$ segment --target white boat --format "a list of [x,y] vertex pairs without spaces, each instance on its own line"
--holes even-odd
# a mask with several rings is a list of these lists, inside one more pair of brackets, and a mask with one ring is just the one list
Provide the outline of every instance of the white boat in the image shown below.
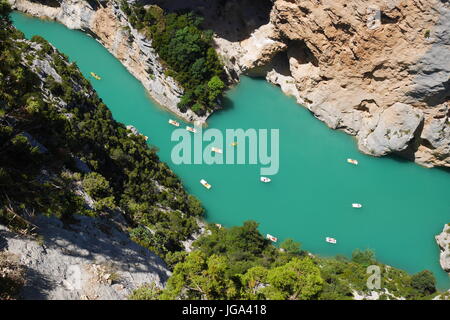
[[338,243],[336,242],[338,241],[334,238],[330,237],[326,237],[326,242],[334,244]]
[[268,235],[267,233],[266,238],[273,242],[277,242],[278,240],[277,238],[269,234]]
[[196,133],[197,132],[195,128],[188,126],[186,126],[186,130],[192,132],[192,133]]
[[262,182],[267,183],[271,182],[271,179],[267,177],[261,177],[260,180]]
[[213,146],[211,150],[214,152],[221,154],[223,153],[223,150],[219,148],[214,147]]
[[210,189],[212,187],[206,180],[202,179],[201,178],[200,182],[205,188]]
[[358,161],[353,159],[348,158],[347,161],[349,163],[354,165],[358,165]]
[[169,120],[168,122],[170,122],[168,123],[177,127],[181,126],[180,125],[180,123],[174,120],[170,119]]
[[353,203],[352,206],[354,208],[362,208],[362,204],[357,203]]

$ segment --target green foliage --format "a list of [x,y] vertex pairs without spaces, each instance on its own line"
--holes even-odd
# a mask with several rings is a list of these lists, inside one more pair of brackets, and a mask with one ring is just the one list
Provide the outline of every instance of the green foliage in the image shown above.
[[159,6],[153,5],[146,8],[138,5],[131,5],[123,1],[121,5],[122,9],[127,15],[132,26],[145,34],[152,39],[152,45],[158,54],[162,58],[169,69],[167,74],[173,77],[186,91],[178,106],[180,110],[184,112],[189,108],[197,114],[202,115],[215,108],[225,89],[225,83],[221,80],[225,77],[223,67],[212,45],[212,32],[201,30],[202,19],[190,13],[180,14],[171,13],[166,15]]
[[150,284],[146,284],[135,290],[133,292],[128,298],[130,300],[156,300],[158,299],[161,292],[160,288],[156,287],[154,283]]
[[435,279],[433,275],[430,271],[426,270],[423,271],[418,273],[412,276],[411,280],[412,282],[412,287],[416,289],[417,290],[419,294],[424,296],[432,294],[436,292],[436,286]]
[[359,249],[357,249],[353,251],[352,256],[352,261],[356,263],[360,264],[364,266],[367,266],[375,264],[375,254],[373,251],[369,250],[362,251]]
[[296,255],[301,253],[300,248],[300,243],[296,242],[292,239],[289,238],[285,240],[280,244],[280,248],[281,248],[287,252],[288,254],[292,254]]
[[[0,158],[0,221],[21,230],[27,229],[27,222],[22,218],[34,213],[42,213],[68,219],[73,213],[86,214],[96,214],[87,208],[83,198],[77,195],[76,190],[82,187],[95,201],[95,210],[107,212],[118,205],[136,230],[132,234],[136,240],[164,257],[168,252],[182,250],[182,242],[198,229],[196,219],[203,214],[203,209],[198,200],[187,195],[179,180],[166,164],[160,162],[154,150],[148,147],[143,137],[133,135],[129,137],[125,126],[116,122],[112,117],[111,113],[79,71],[75,63],[71,63],[42,37],[36,36],[31,39],[39,46],[31,46],[29,41],[23,41],[23,35],[11,26],[8,18],[2,15],[3,3],[0,7],[0,19],[5,28],[0,31]],[[47,60],[60,77],[60,81],[48,76],[42,83],[33,62],[37,60]],[[82,160],[92,172],[83,176],[74,174],[79,170],[75,164],[75,157]],[[29,142],[29,135],[46,148],[43,153]],[[61,107],[60,100],[66,102]]]

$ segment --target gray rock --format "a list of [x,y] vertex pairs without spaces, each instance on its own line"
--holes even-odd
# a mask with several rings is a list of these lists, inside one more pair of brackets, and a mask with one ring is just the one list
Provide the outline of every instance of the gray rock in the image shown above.
[[20,257],[20,261],[27,269],[27,282],[21,293],[23,299],[125,299],[135,289],[146,283],[154,283],[159,287],[163,286],[170,274],[163,261],[153,253],[130,240],[128,236],[120,227],[126,223],[119,213],[115,213],[112,217],[102,218],[94,218],[82,216],[75,216],[75,223],[64,225],[59,219],[42,216],[36,217],[33,222],[37,227],[38,240],[11,232],[4,226],[0,225],[0,236],[6,244],[1,245],[9,252],[13,253]]
[[450,273],[450,224],[446,224],[448,225],[445,225],[443,230],[441,234],[437,235],[435,238],[438,245],[440,249],[440,263],[443,270],[449,273]]
[[414,138],[416,131],[423,120],[423,112],[410,105],[401,103],[397,103],[387,109],[378,111],[369,119],[367,123],[360,132],[358,136],[358,140],[359,148],[365,152],[377,156],[381,156],[393,152],[399,152],[404,150],[408,147],[408,143]]
[[437,24],[431,32],[431,37],[430,42],[432,43],[431,47],[412,69],[410,72],[416,74],[413,80],[413,87],[409,94],[412,98],[419,101],[423,101],[432,106],[442,103],[446,97],[450,97],[450,8],[448,4],[442,4],[435,10],[439,10],[440,18]]

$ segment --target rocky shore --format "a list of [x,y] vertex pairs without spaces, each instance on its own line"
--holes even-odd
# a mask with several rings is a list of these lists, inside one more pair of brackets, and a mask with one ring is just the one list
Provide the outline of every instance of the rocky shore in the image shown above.
[[437,243],[440,249],[440,262],[442,269],[450,274],[450,224],[446,224],[448,225],[445,225],[443,230],[440,234],[435,237]]

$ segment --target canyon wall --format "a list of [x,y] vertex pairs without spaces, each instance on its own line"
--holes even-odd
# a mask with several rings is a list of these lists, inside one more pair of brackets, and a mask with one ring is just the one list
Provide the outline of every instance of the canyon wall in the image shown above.
[[[168,11],[191,9],[205,17],[205,26],[215,31],[215,45],[224,62],[227,73],[231,81],[237,82],[241,74],[266,77],[268,81],[280,86],[285,93],[292,96],[332,129],[339,129],[355,136],[360,150],[369,155],[380,156],[395,153],[428,167],[439,166],[450,167],[450,127],[449,123],[450,67],[450,4],[442,0],[374,0],[370,1],[352,0],[282,0],[253,2],[249,1],[210,1],[201,5],[196,1],[147,0],[142,3],[159,5]],[[142,82],[156,101],[188,121],[206,120],[207,116],[200,119],[191,112],[181,114],[176,106],[182,91],[173,79],[164,75],[164,69],[149,41],[131,27],[114,0],[93,9],[88,2],[77,0],[62,0],[59,7],[50,7],[25,0],[10,0],[18,10],[37,16],[55,19],[70,27],[83,30],[92,34],[127,67],[134,76]]]
[[249,38],[237,43],[217,38],[218,50],[236,72],[266,77],[268,81],[280,86],[285,93],[294,96],[300,104],[304,105],[318,118],[334,129],[340,129],[356,137],[360,151],[371,155],[381,156],[391,153],[399,154],[427,167],[438,166],[450,167],[450,127],[449,122],[450,80],[450,4],[441,0],[423,1],[417,0],[399,1],[375,0],[371,1],[293,0],[275,0],[270,16],[270,22],[255,30]]

